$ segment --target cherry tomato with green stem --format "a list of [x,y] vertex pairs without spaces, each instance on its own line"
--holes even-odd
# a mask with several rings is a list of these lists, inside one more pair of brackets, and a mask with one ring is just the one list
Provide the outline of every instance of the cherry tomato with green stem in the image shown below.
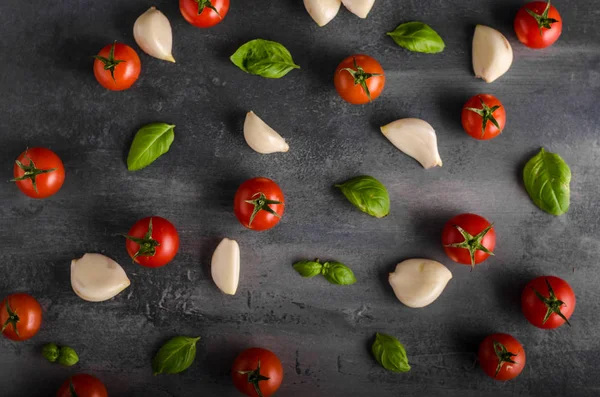
[[37,334],[41,326],[42,320],[42,310],[41,306],[37,300],[29,294],[21,293],[17,293],[7,296],[0,304],[0,325],[2,334],[7,338],[14,341],[23,341],[31,338]]
[[234,198],[234,213],[242,225],[247,228],[258,231],[262,231],[270,229],[277,225],[284,213],[285,201],[283,193],[280,187],[273,180],[263,177],[246,180],[238,189]]
[[518,12],[514,21],[514,26],[515,32],[519,40],[525,45],[530,48],[537,49],[547,48],[555,43],[561,35],[563,25],[561,16],[558,11],[550,2],[534,1],[523,6]]
[[142,219],[134,224],[127,235],[125,235],[127,252],[134,261],[144,267],[155,268],[164,266],[173,260],[177,253],[180,241],[177,231],[173,224],[164,218],[155,216]]
[[129,46],[116,42],[106,46],[95,56],[94,67],[94,74],[98,82],[105,88],[114,91],[119,91],[128,89],[136,82],[141,72],[141,61],[135,50]]
[[383,90],[385,85],[385,74],[383,69],[379,62],[373,58],[367,55],[354,55],[345,59],[340,63],[335,72],[334,81],[335,88],[342,99],[352,104],[365,104],[374,100],[379,97]]
[[283,380],[283,368],[280,360],[274,353],[266,349],[260,348],[251,348],[242,352],[235,360],[232,366],[232,379],[235,386],[240,392],[249,397],[269,397],[275,393],[279,388]]
[[570,326],[569,319],[573,313],[576,305],[576,300],[574,292],[568,283],[560,278],[552,276],[542,276],[534,279],[527,284],[523,291],[521,298],[522,311],[530,323],[539,328],[546,329],[552,329],[557,328],[566,323]]
[[498,333],[489,336],[484,339],[479,346],[478,357],[481,367],[487,375],[497,380],[502,381],[513,379],[521,373],[526,363],[526,356],[523,347],[519,341],[510,335],[502,333]]
[[472,137],[479,140],[489,140],[494,138],[501,134],[505,127],[506,123],[506,111],[499,99],[492,95],[488,94],[478,94],[469,99],[462,109],[461,119],[464,130]]
[[230,0],[179,0],[179,5],[180,11],[186,21],[195,26],[201,28],[208,28],[217,25],[224,19],[228,12],[230,7]]
[[59,157],[51,150],[44,148],[37,147],[25,150],[16,160],[13,169],[13,180],[19,189],[27,196],[33,198],[41,199],[49,197],[57,193],[63,185],[65,178],[65,171],[63,163]]
[[493,254],[496,242],[496,234],[492,223],[480,216],[475,214],[465,213],[456,216],[449,220],[445,225],[442,232],[442,244],[447,255],[455,262],[475,267],[475,265],[484,261]]
[[94,376],[86,374],[76,374],[65,381],[58,391],[55,397],[108,397],[108,393],[106,388],[102,382]]

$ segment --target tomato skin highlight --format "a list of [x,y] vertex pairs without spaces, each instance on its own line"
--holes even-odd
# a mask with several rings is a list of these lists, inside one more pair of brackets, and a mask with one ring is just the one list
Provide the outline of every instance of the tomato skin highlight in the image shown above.
[[[124,61],[115,66],[114,73],[114,81],[109,70],[104,70],[104,63],[96,58],[93,66],[95,78],[105,88],[112,91],[121,91],[130,88],[137,80],[141,72],[141,61],[138,55],[134,49],[127,45],[119,43],[115,43],[114,59]],[[109,44],[102,49],[97,55],[108,59],[113,44]]]
[[[385,73],[379,62],[370,56],[361,54],[348,57],[341,62],[336,69],[334,79],[335,88],[342,99],[351,104],[365,104],[373,101],[381,95],[385,85]],[[355,84],[354,76],[349,72],[343,69],[351,69],[355,70],[354,60],[357,65],[364,69],[365,73],[374,74],[380,74],[380,76],[373,76],[367,79],[366,83],[371,95],[370,100],[361,84]]]
[[248,382],[248,374],[241,374],[240,372],[252,371],[257,369],[260,360],[260,375],[267,377],[270,379],[259,381],[259,386],[263,397],[269,397],[275,393],[279,388],[283,380],[283,368],[280,360],[274,353],[266,349],[260,348],[251,348],[242,352],[234,361],[232,368],[232,379],[235,386],[240,392],[249,397],[259,397],[252,383]]
[[[469,99],[463,107],[461,115],[461,120],[463,128],[470,136],[478,140],[490,140],[496,138],[504,129],[506,125],[506,111],[499,99],[492,95],[488,94],[478,94]],[[501,106],[492,113],[500,128],[498,129],[493,122],[488,120],[486,124],[485,132],[482,134],[483,119],[481,115],[467,108],[483,109],[482,100],[488,108],[492,108],[495,106]]]
[[[284,213],[285,205],[284,195],[280,187],[273,180],[263,177],[246,180],[238,189],[234,198],[234,213],[241,224],[245,227],[252,230],[261,231],[270,229],[277,225]],[[259,211],[250,224],[250,220],[255,207],[254,205],[247,202],[249,200],[255,200],[260,192],[264,194],[267,200],[280,202],[282,204],[269,204],[268,206],[279,215],[279,217],[264,210]]]
[[562,19],[557,9],[551,5],[549,10],[548,17],[557,20],[557,22],[552,23],[550,29],[543,27],[540,34],[540,28],[535,18],[526,11],[528,9],[539,15],[542,15],[548,4],[542,1],[535,1],[524,5],[518,12],[514,21],[514,30],[519,40],[528,47],[534,49],[541,49],[546,48],[554,44],[561,35],[563,26]]
[[[510,335],[502,333],[498,333],[489,336],[484,339],[479,346],[478,357],[481,367],[486,374],[496,380],[503,381],[509,380],[518,376],[522,371],[526,363],[526,356],[523,347],[519,341]],[[515,363],[505,362],[496,376],[497,367],[499,363],[499,359],[496,353],[494,345],[494,341],[498,342],[504,346],[508,352],[515,354],[512,358]]]
[[179,0],[179,5],[180,11],[185,20],[194,26],[201,28],[207,28],[212,27],[220,23],[224,19],[228,12],[230,7],[230,0],[211,0],[212,4],[218,13],[206,6],[203,11],[198,15],[198,2],[194,0]]
[[530,323],[535,326],[542,329],[555,329],[565,324],[565,320],[557,314],[553,312],[545,323],[543,321],[548,309],[546,305],[537,295],[533,289],[537,290],[540,294],[546,298],[550,296],[546,280],[548,281],[557,299],[565,303],[560,308],[561,313],[569,320],[573,313],[576,305],[576,298],[572,289],[568,283],[562,279],[554,276],[544,276],[533,279],[529,282],[522,292],[521,301],[522,310],[525,316]]
[[72,384],[73,389],[78,397],[108,397],[107,389],[101,381],[95,377],[87,374],[76,374],[65,381],[57,392],[56,397],[73,397],[69,386]]
[[[488,227],[491,223],[481,216],[474,214],[467,213],[458,215],[449,220],[445,225],[442,232],[442,242],[445,251],[449,258],[455,262],[467,265],[472,265],[469,250],[462,248],[447,247],[447,245],[464,242],[464,238],[454,225],[458,225],[467,232],[474,236],[480,233]],[[481,244],[489,250],[493,252],[496,244],[496,238],[495,229],[492,227],[482,239]],[[475,253],[475,264],[483,263],[490,255],[478,249]]]
[[[15,182],[18,188],[26,195],[32,198],[41,199],[49,197],[57,193],[61,188],[65,179],[65,171],[63,163],[59,157],[52,151],[46,148],[37,147],[31,148],[20,154],[17,160],[26,166],[30,165],[30,159],[37,169],[44,170],[57,169],[54,171],[37,175],[35,179],[37,188],[36,192],[30,179]],[[19,178],[25,175],[25,171],[15,163],[13,167],[13,174],[14,178]]]
[[[144,267],[155,268],[164,266],[173,260],[178,251],[180,240],[176,229],[173,224],[164,218],[155,216],[142,219],[135,223],[128,233],[128,236],[139,238],[144,238],[149,228],[150,219],[152,219],[152,239],[159,243],[153,256],[146,256],[140,255],[135,258],[134,261]],[[126,250],[132,259],[140,248],[139,244],[128,239],[126,241]]]
[[41,326],[42,320],[42,310],[41,306],[37,300],[29,294],[21,293],[8,295],[0,304],[0,328],[6,324],[10,316],[7,307],[7,300],[12,312],[18,316],[18,320],[16,324],[18,335],[12,324],[9,324],[2,333],[7,338],[14,341],[22,341],[30,339],[37,334]]

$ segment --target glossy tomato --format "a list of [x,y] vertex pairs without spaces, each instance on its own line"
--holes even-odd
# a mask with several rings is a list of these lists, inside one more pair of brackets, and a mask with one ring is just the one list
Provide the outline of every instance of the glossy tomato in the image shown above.
[[41,326],[42,320],[42,309],[37,300],[30,295],[23,293],[18,293],[7,296],[0,304],[0,324],[4,336],[14,341],[23,341],[29,339],[37,334]]
[[458,263],[474,266],[486,260],[494,251],[496,240],[496,235],[492,224],[484,218],[475,214],[466,213],[458,215],[449,220],[445,225],[442,232],[442,241],[446,254],[454,261]]
[[176,256],[179,246],[179,236],[173,224],[161,217],[154,216],[142,219],[133,226],[126,237],[126,247],[128,254],[132,257],[134,261],[143,266],[152,268],[161,267],[167,264]]
[[522,43],[531,48],[538,49],[549,47],[557,41],[562,32],[562,19],[557,9],[548,2],[536,1],[524,5],[518,12],[515,18],[514,27],[517,37]]
[[273,181],[267,178],[261,177],[248,180],[239,187],[234,198],[234,213],[242,225],[252,230],[261,231],[273,228],[280,220],[283,215],[284,211],[285,202],[283,193],[280,187]]
[[95,58],[94,65],[94,73],[97,80],[102,86],[110,90],[117,91],[128,89],[137,81],[141,71],[141,60],[134,49],[126,45],[116,42],[103,48]]
[[108,393],[106,388],[102,382],[95,377],[87,374],[78,374],[71,377],[66,381],[63,384],[57,392],[56,397],[71,397],[75,396],[80,397],[108,397]]
[[501,102],[495,96],[487,94],[480,94],[473,97],[463,106],[461,118],[464,130],[472,137],[479,140],[489,140],[498,136],[503,130],[506,124],[506,114],[505,109]]
[[228,12],[230,7],[230,0],[179,0],[179,6],[182,16],[191,24],[200,28],[208,28],[217,25],[224,19]]
[[575,308],[576,302],[575,295],[572,289],[568,283],[560,278],[552,276],[545,276],[536,278],[529,282],[523,291],[521,299],[522,309],[525,316],[534,326],[544,329],[553,329],[561,326],[566,323],[570,325],[568,320],[571,316]]
[[372,57],[365,55],[355,55],[347,58],[342,61],[335,71],[334,82],[335,87],[339,95],[346,101],[352,104],[365,104],[379,97],[384,88],[385,82],[385,74],[381,65]]
[[522,371],[526,363],[526,356],[523,347],[518,340],[508,334],[498,333],[486,337],[479,346],[478,358],[481,366],[485,373],[496,380],[504,381],[512,379],[519,375]]
[[235,360],[232,367],[232,377],[235,387],[241,392],[247,396],[254,397],[268,397],[274,394],[279,388],[283,379],[283,368],[280,360],[275,354],[268,350],[260,348],[251,348],[242,352]]
[[13,170],[14,181],[19,189],[26,195],[33,198],[43,199],[53,195],[58,192],[64,183],[65,175],[65,171],[64,166],[61,160],[55,153],[48,149],[44,148],[31,148],[20,154],[15,163]]

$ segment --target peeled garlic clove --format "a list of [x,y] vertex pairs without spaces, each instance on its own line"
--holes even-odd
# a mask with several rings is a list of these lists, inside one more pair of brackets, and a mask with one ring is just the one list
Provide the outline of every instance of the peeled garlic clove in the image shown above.
[[341,0],[304,0],[305,7],[309,14],[312,18],[320,27],[324,26],[334,19],[338,12],[341,6],[342,2]]
[[252,149],[261,154],[269,154],[277,152],[286,152],[289,150],[289,146],[281,136],[254,113],[251,111],[247,113],[244,125],[244,136],[247,143]]
[[130,285],[130,281],[122,267],[112,259],[100,254],[93,254],[87,253],[81,258],[72,260],[71,267],[71,284],[74,291],[79,297],[87,301],[96,302],[101,302],[112,298],[124,290]]
[[398,264],[394,272],[389,274],[389,282],[392,287],[397,298],[405,305],[412,308],[422,308],[432,303],[438,298],[445,288],[452,276],[451,272],[442,264],[436,261],[425,259],[409,259]]
[[172,62],[176,62],[172,55],[172,31],[170,23],[166,16],[154,7],[152,7],[139,17],[134,24],[134,37],[137,44],[144,52],[153,57]]
[[211,272],[213,280],[219,289],[226,294],[233,295],[236,293],[239,282],[240,270],[240,251],[238,243],[225,237],[218,246],[213,254],[211,265]]
[[401,151],[417,160],[426,169],[438,166],[442,166],[442,161],[438,152],[437,139],[435,131],[431,125],[423,120],[414,118],[407,118],[398,120],[382,127],[381,130],[384,136],[395,146]]
[[472,56],[473,67],[476,77],[481,78],[487,83],[491,83],[506,73],[511,67],[513,60],[513,51],[511,46],[507,39],[498,31],[485,25],[477,25],[475,31],[473,39]]
[[363,19],[367,17],[375,2],[375,0],[342,0],[342,2],[347,9],[354,14]]

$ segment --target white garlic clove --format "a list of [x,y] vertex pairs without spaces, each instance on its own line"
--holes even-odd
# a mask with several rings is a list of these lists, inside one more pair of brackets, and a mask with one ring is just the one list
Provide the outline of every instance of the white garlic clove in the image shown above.
[[477,25],[475,31],[473,39],[472,56],[473,67],[476,77],[481,78],[487,83],[491,83],[506,73],[511,67],[513,60],[513,51],[511,45],[502,33],[492,28],[482,25]]
[[375,0],[342,0],[342,2],[347,9],[351,12],[357,16],[361,18],[366,18],[374,5]]
[[286,152],[289,150],[289,146],[281,136],[254,113],[251,111],[247,113],[244,125],[244,137],[248,145],[257,152],[263,154],[269,154],[279,152]]
[[79,297],[87,301],[96,302],[101,302],[112,298],[120,293],[130,285],[130,281],[122,267],[112,259],[100,254],[86,253],[82,258],[72,260],[71,265],[71,284],[74,291]]
[[338,13],[341,7],[342,1],[340,0],[304,0],[304,4],[307,11],[314,21],[321,27],[322,27],[329,23]]
[[213,280],[219,289],[226,294],[233,295],[236,293],[239,284],[240,268],[240,251],[238,243],[236,241],[224,238],[213,253],[211,265],[211,272]]
[[412,308],[422,308],[434,302],[441,294],[452,277],[451,272],[442,264],[436,261],[425,259],[409,259],[398,264],[394,272],[389,274],[389,282],[392,287],[397,298],[405,305]]
[[408,118],[395,121],[385,126],[381,127],[381,131],[388,140],[401,151],[417,160],[426,169],[432,168],[436,166],[442,166],[442,161],[438,152],[437,139],[435,131],[431,125],[423,120],[414,118]]
[[138,45],[144,52],[153,57],[172,62],[176,62],[172,55],[172,31],[170,23],[165,15],[154,7],[152,7],[139,17],[135,22],[133,32],[135,40]]

